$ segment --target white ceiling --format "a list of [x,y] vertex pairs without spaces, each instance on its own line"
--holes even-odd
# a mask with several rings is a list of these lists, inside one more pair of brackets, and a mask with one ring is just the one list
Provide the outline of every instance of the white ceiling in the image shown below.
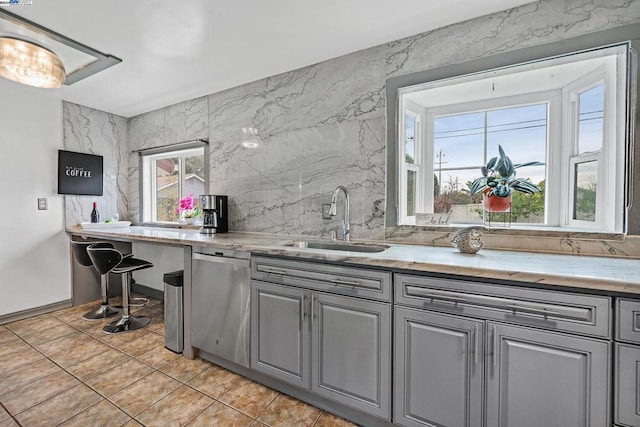
[[[178,2],[155,0],[33,0],[31,5],[5,7],[12,12],[103,52],[121,58],[123,62],[73,85],[55,89],[30,89],[72,102],[128,117],[186,100],[216,92],[280,73],[461,21],[532,2],[528,0],[327,0],[318,1],[284,0],[185,0]],[[59,54],[70,73],[78,65],[79,57],[46,40],[38,41]],[[18,30],[0,25],[0,35],[10,35]],[[2,79],[0,85],[13,84]]]

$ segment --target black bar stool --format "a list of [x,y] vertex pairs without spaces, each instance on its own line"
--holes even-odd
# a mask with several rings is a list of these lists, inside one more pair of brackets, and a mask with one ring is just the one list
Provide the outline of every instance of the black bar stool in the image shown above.
[[87,252],[95,267],[101,275],[105,275],[109,273],[122,274],[122,295],[123,309],[122,318],[116,321],[111,323],[103,328],[104,332],[110,334],[120,333],[134,330],[142,328],[150,322],[150,317],[135,317],[130,314],[129,301],[132,271],[153,267],[152,263],[147,261],[130,257],[124,257],[122,253],[113,248],[109,248],[89,246]]
[[[108,275],[101,274],[101,297],[102,299],[101,306],[84,314],[83,318],[87,320],[99,320],[122,314],[120,309],[109,304],[108,295],[109,290]],[[115,248],[111,243],[103,242],[93,242],[71,241],[73,254],[78,263],[83,266],[93,266],[93,263],[87,252],[87,248],[90,246],[108,248]]]

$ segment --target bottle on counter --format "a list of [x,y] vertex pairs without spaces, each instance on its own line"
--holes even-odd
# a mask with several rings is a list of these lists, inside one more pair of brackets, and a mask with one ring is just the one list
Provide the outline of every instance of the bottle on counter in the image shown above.
[[97,209],[97,203],[95,202],[93,202],[93,208],[90,215],[90,222],[92,223],[96,223],[100,222],[100,217],[99,213]]

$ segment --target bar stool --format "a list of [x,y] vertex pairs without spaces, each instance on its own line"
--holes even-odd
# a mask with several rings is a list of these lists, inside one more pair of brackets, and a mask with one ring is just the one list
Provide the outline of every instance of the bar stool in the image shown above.
[[130,257],[124,257],[121,252],[113,248],[109,248],[89,246],[87,252],[95,267],[102,276],[110,273],[121,274],[122,282],[122,294],[123,310],[121,319],[111,323],[103,328],[104,332],[110,334],[117,334],[142,328],[150,322],[150,317],[135,317],[130,314],[129,300],[132,272],[135,271],[153,267],[152,263],[147,261]]
[[[109,304],[108,295],[109,290],[108,275],[101,275],[101,297],[102,299],[101,306],[84,314],[83,317],[86,320],[99,320],[122,314],[120,309]],[[109,248],[115,248],[111,243],[103,242],[93,242],[71,241],[73,254],[78,263],[83,266],[93,266],[93,263],[87,252],[87,248],[91,246]]]

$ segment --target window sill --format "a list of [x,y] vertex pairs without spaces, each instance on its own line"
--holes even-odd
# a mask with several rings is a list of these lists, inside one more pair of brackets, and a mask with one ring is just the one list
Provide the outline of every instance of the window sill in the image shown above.
[[[566,239],[604,240],[615,241],[624,241],[626,237],[625,233],[602,232],[585,229],[571,228],[566,227],[562,228],[546,226],[531,226],[513,225],[509,227],[494,226],[489,227],[485,226],[487,230],[484,234],[503,236],[538,237]],[[418,234],[426,232],[431,233],[454,233],[459,230],[466,227],[473,226],[483,227],[483,224],[452,224],[448,225],[432,225],[426,226],[404,225],[400,225],[393,227],[386,227],[385,232],[386,238],[396,238],[402,235]]]

